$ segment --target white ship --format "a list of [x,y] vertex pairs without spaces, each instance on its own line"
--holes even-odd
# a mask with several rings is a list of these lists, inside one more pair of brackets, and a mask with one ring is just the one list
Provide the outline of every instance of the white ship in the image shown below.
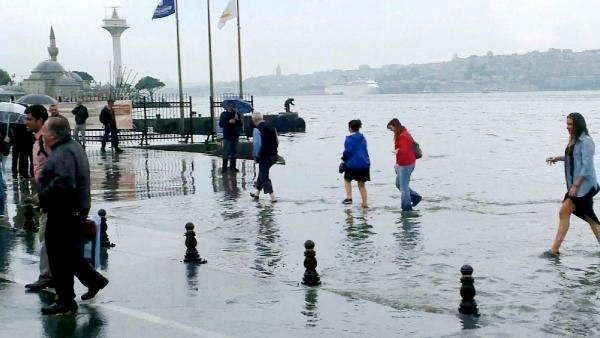
[[355,96],[360,95],[376,94],[379,93],[379,86],[377,82],[372,80],[358,80],[354,81],[351,81],[345,84],[337,85],[333,85],[325,87],[324,92],[329,95],[351,95]]

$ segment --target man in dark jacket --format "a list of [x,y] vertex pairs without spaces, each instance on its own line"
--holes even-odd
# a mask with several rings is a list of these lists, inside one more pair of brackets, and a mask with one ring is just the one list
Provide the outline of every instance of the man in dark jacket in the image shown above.
[[225,173],[227,169],[228,159],[230,162],[230,170],[234,172],[234,173],[239,171],[236,167],[237,150],[239,141],[239,137],[242,129],[242,115],[236,111],[233,105],[229,105],[225,111],[220,114],[219,125],[223,130],[223,163],[221,172]]
[[255,200],[259,199],[260,190],[264,190],[264,194],[269,194],[272,202],[276,202],[271,181],[269,175],[270,168],[277,162],[278,156],[278,138],[276,130],[271,126],[265,123],[263,119],[263,114],[256,112],[252,115],[252,119],[255,126],[253,133],[253,155],[254,159],[259,165],[259,172],[256,184],[257,193],[249,193]]
[[85,149],[86,129],[86,121],[89,116],[87,108],[83,105],[81,101],[78,101],[76,107],[72,110],[72,114],[75,115],[75,119],[76,125],[74,129],[74,136],[75,140],[81,144]]
[[33,135],[29,132],[23,124],[10,124],[9,136],[12,146],[12,172],[13,178],[17,178],[19,176],[23,178],[29,178],[32,173],[32,146],[34,142]]
[[290,111],[291,113],[290,106],[291,105],[295,105],[294,102],[294,98],[288,98],[284,103],[285,112],[289,113]]
[[47,315],[71,312],[77,309],[77,304],[74,299],[75,295],[73,287],[75,274],[90,291],[82,296],[82,300],[92,298],[97,292],[108,284],[108,280],[98,273],[84,258],[82,247],[82,237],[85,227],[85,222],[91,205],[90,186],[90,172],[89,163],[85,152],[81,146],[71,138],[69,122],[63,117],[50,117],[44,125],[43,133],[44,145],[52,149],[40,175],[39,184],[39,193],[32,198],[33,202],[39,205],[48,215],[45,237],[48,256],[57,295],[55,304],[42,308],[42,313]]
[[101,152],[105,152],[106,141],[107,142],[110,135],[113,148],[115,152],[120,153],[124,151],[118,147],[119,140],[118,139],[117,129],[115,115],[113,106],[115,101],[112,99],[107,99],[107,105],[101,110],[100,117],[100,121],[104,126],[105,129],[101,145]]

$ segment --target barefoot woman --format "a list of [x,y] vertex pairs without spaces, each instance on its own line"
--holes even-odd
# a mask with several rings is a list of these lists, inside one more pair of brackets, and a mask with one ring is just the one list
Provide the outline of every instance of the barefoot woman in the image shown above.
[[584,117],[578,113],[572,113],[567,116],[567,129],[570,136],[568,145],[563,156],[550,157],[546,159],[548,164],[553,164],[557,161],[565,161],[565,175],[567,187],[567,191],[559,212],[559,225],[555,240],[550,250],[544,253],[548,256],[556,256],[570,226],[570,215],[574,214],[589,224],[596,238],[600,243],[600,223],[593,210],[593,198],[599,190],[594,164],[595,144],[588,132]]

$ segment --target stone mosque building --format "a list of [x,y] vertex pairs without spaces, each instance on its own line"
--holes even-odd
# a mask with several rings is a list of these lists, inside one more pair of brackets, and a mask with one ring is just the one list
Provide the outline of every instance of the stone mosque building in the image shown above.
[[73,72],[68,72],[57,60],[59,49],[56,45],[56,41],[53,29],[51,26],[50,35],[50,46],[47,48],[51,59],[40,62],[32,71],[28,79],[23,80],[22,85],[26,92],[33,94],[45,94],[56,98],[77,96],[90,87],[82,80],[80,76]]

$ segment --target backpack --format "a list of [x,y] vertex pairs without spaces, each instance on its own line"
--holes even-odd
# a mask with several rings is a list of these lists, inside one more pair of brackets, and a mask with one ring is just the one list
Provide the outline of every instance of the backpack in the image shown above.
[[413,147],[416,158],[419,159],[423,157],[422,151],[418,142],[416,142],[413,138]]

